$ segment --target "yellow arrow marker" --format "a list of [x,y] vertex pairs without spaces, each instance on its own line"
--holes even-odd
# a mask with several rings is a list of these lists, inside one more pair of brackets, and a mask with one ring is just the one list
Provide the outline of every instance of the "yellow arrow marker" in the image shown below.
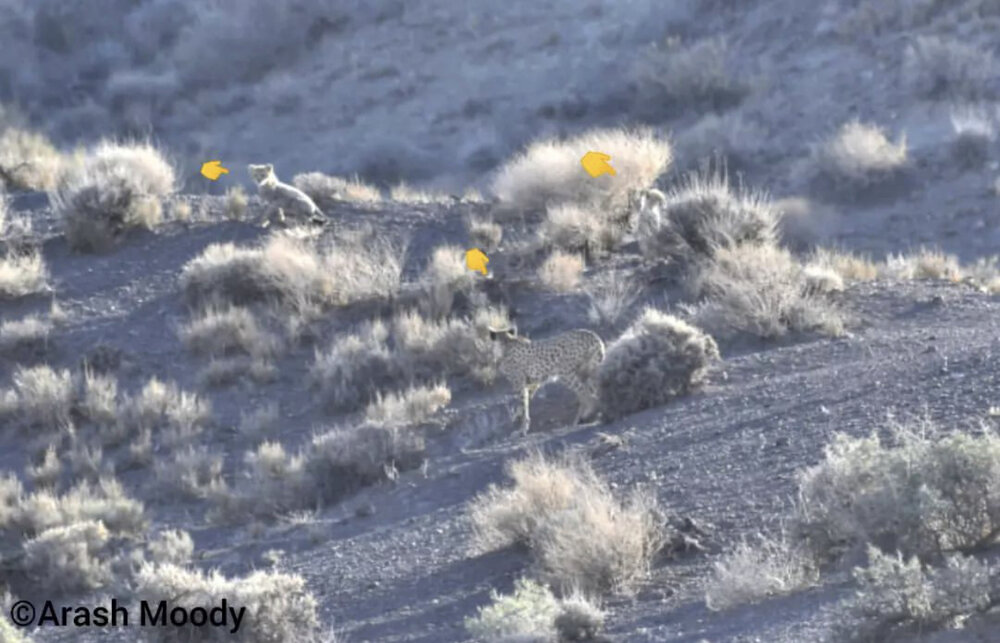
[[489,262],[487,255],[477,248],[471,248],[466,253],[466,265],[470,270],[477,271],[484,275],[487,275],[487,270],[486,266]]
[[597,177],[604,174],[616,175],[616,170],[609,163],[611,157],[607,154],[593,151],[589,151],[581,158],[581,163],[588,174],[592,177]]
[[203,164],[201,168],[201,174],[210,180],[214,181],[218,179],[221,174],[228,174],[229,170],[221,165],[221,161],[217,160],[212,160]]

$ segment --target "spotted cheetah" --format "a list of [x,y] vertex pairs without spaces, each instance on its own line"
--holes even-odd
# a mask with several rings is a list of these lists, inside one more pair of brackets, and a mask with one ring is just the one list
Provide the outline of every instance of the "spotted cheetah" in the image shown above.
[[264,225],[269,226],[273,219],[280,223],[284,223],[286,213],[301,220],[307,220],[312,223],[321,225],[326,223],[326,217],[311,198],[302,191],[295,187],[279,181],[275,174],[273,165],[269,164],[256,165],[251,163],[247,168],[251,177],[257,184],[259,194],[269,207],[273,209]]
[[520,414],[521,431],[526,434],[530,428],[529,405],[534,393],[543,385],[552,380],[558,380],[576,394],[579,401],[573,425],[597,412],[596,372],[605,354],[605,345],[601,338],[592,331],[579,329],[571,330],[552,337],[533,342],[525,337],[519,337],[514,328],[500,329],[490,328],[490,338],[502,344],[502,355],[499,365],[499,371],[521,395]]

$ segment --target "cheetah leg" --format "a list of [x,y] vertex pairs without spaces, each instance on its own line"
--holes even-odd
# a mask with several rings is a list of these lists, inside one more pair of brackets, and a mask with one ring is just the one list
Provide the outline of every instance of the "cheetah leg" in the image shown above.
[[590,420],[597,410],[597,395],[596,388],[591,378],[585,380],[576,374],[564,376],[563,382],[576,396],[578,401],[576,413],[572,423],[574,426],[578,424],[583,420]]

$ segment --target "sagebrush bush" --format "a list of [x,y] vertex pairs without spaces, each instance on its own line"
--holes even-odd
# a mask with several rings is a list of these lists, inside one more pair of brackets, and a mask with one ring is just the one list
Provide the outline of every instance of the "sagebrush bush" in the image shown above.
[[230,243],[210,245],[197,257],[185,264],[180,275],[181,285],[190,303],[195,305],[224,304],[244,305],[272,302],[286,312],[305,315],[323,306],[348,304],[367,299],[392,296],[398,289],[401,275],[401,263],[394,248],[385,243],[375,242],[366,246],[359,244],[333,244],[321,247],[318,242],[279,233],[271,235],[260,247],[240,247]]
[[750,541],[744,540],[714,563],[713,573],[706,585],[706,605],[712,610],[723,610],[738,605],[756,602],[774,596],[789,594],[806,588],[818,581],[819,571],[812,557],[784,536],[777,538],[762,535]]
[[499,247],[503,237],[503,229],[500,225],[489,219],[471,218],[466,223],[467,230],[471,246],[479,248],[488,254],[495,251]]
[[[657,177],[668,168],[672,159],[671,145],[668,140],[657,135],[651,129],[611,129],[607,130],[592,130],[566,140],[548,139],[535,142],[500,168],[492,186],[494,194],[505,204],[523,210],[539,209],[563,203],[574,203],[585,206],[613,208],[625,206],[629,191],[651,187]],[[587,151],[598,151],[608,154],[617,175],[592,178],[581,170],[580,160]]]
[[688,288],[701,300],[693,310],[693,320],[717,337],[730,337],[742,334],[768,339],[784,336],[789,332],[814,333],[836,336],[844,332],[845,317],[836,301],[811,286],[801,265],[786,249],[771,245],[743,245],[718,250],[712,260],[703,262],[689,279]]
[[64,592],[93,590],[106,585],[112,578],[110,561],[102,554],[108,545],[110,534],[104,524],[98,521],[83,521],[50,528],[24,542],[24,568],[32,579],[50,592]]
[[489,339],[489,328],[506,328],[511,324],[507,308],[490,306],[476,308],[471,317],[442,319],[429,319],[412,310],[399,313],[393,318],[392,327],[395,344],[399,349],[413,376],[421,378],[434,378],[443,376],[470,376],[481,384],[491,384],[497,375],[498,349],[497,343]]
[[766,246],[777,244],[781,212],[773,206],[765,194],[745,188],[742,184],[733,189],[725,171],[709,170],[690,173],[668,193],[660,214],[659,225],[652,223],[651,234],[640,238],[640,246],[647,257],[668,257],[686,264],[703,257],[711,257],[720,250],[743,245]]
[[550,254],[539,268],[538,273],[538,279],[545,288],[557,292],[571,292],[579,286],[584,267],[584,261],[579,255],[571,254],[556,250]]
[[465,251],[461,246],[447,245],[435,248],[422,278],[428,295],[424,302],[429,313],[436,316],[444,316],[450,313],[458,297],[468,297],[476,285],[476,274],[466,266]]
[[909,165],[905,134],[895,143],[889,140],[882,128],[855,120],[844,123],[837,132],[828,139],[812,148],[812,161],[816,175],[824,177],[838,187],[862,189],[881,184],[898,177]]
[[381,321],[374,321],[366,324],[355,333],[335,338],[327,350],[316,352],[315,361],[310,372],[310,383],[330,410],[354,410],[374,401],[377,392],[388,382],[393,382],[405,375],[405,366],[402,359],[389,344],[390,329]]
[[638,301],[642,291],[642,284],[635,281],[631,274],[624,270],[614,270],[598,276],[587,284],[586,292],[590,302],[588,310],[588,317],[592,323],[604,329],[613,330],[618,329],[623,320],[628,318],[628,312]]
[[246,615],[238,633],[233,635],[226,628],[198,627],[190,624],[178,627],[150,628],[148,635],[151,641],[166,643],[177,643],[188,640],[210,641],[237,641],[247,643],[305,643],[318,640],[320,625],[316,601],[301,576],[273,571],[256,571],[244,577],[227,578],[217,571],[205,572],[187,569],[173,564],[144,563],[137,573],[137,596],[153,605],[162,600],[190,609],[197,607],[208,609],[219,605],[224,597],[231,606],[246,607]]
[[930,35],[917,37],[905,48],[903,63],[904,78],[912,90],[920,96],[933,99],[966,100],[992,97],[995,90],[993,86],[998,66],[995,56],[989,50],[981,50],[974,46],[956,39]]
[[876,435],[856,439],[839,433],[827,448],[822,462],[799,473],[799,499],[793,525],[796,534],[822,559],[836,554],[843,548],[870,542],[887,551],[900,551],[906,556],[916,555],[925,560],[936,560],[949,551],[969,551],[995,542],[1000,531],[1000,438],[992,430],[976,436],[960,432],[942,433],[929,426],[912,424],[894,427],[894,437],[887,442]]
[[841,603],[829,638],[829,642],[868,643],[897,639],[898,635],[909,637],[947,627],[949,623],[958,622],[975,613],[986,611],[1000,599],[992,590],[991,574],[988,565],[972,557],[950,555],[942,566],[927,567],[916,557],[906,558],[898,553],[894,556],[885,554],[876,547],[868,546],[868,566],[855,568],[854,577],[858,586],[855,596]]
[[75,398],[75,386],[70,372],[65,369],[57,371],[46,365],[33,367],[18,367],[12,377],[13,387],[12,391],[15,406],[24,422],[29,426],[51,431],[56,430],[68,425]]
[[731,61],[727,43],[723,37],[701,39],[689,45],[676,38],[668,39],[663,43],[648,48],[638,60],[635,67],[634,74],[644,100],[663,105],[667,112],[692,107],[704,107],[717,110],[731,107],[739,103],[749,91],[750,87],[730,72]]
[[181,328],[179,334],[186,347],[194,353],[212,355],[225,355],[235,353],[243,353],[254,356],[268,356],[273,354],[279,349],[279,340],[262,328],[250,310],[244,307],[232,306],[220,307],[211,305],[199,311],[193,320]]
[[42,348],[47,342],[52,326],[50,322],[36,315],[30,315],[21,319],[0,322],[0,354],[9,354],[16,351],[25,350],[36,350]]
[[451,391],[444,383],[431,386],[414,386],[404,391],[377,395],[375,400],[365,409],[365,420],[368,424],[400,427],[417,426],[425,423],[439,411],[451,402]]
[[148,143],[121,143],[102,141],[84,159],[80,167],[68,172],[50,194],[55,211],[62,218],[68,243],[75,249],[82,251],[101,251],[109,248],[131,229],[142,227],[150,229],[159,224],[162,216],[162,199],[174,191],[176,181],[173,167],[160,151]]
[[569,457],[552,461],[537,453],[524,459],[511,462],[507,470],[515,485],[508,488],[493,486],[472,501],[469,509],[479,546],[492,548],[515,544],[527,545],[538,562],[544,577],[564,589],[576,589],[595,594],[608,591],[627,591],[648,572],[650,562],[665,541],[663,527],[657,520],[654,500],[638,491],[624,501],[617,499],[606,482],[599,478],[587,462]]
[[603,413],[615,418],[664,404],[675,398],[686,394],[703,383],[712,364],[721,358],[713,338],[701,330],[675,317],[649,307],[624,334],[609,345],[598,373],[599,391]]

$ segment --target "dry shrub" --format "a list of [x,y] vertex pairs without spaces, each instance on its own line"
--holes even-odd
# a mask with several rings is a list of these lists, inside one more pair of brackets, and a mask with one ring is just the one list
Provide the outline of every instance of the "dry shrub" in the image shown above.
[[557,250],[552,252],[538,270],[538,277],[543,287],[556,292],[570,292],[578,288],[584,268],[583,258],[575,254],[570,254]]
[[642,291],[641,283],[637,283],[633,276],[624,270],[612,270],[589,281],[586,290],[590,303],[587,315],[592,323],[605,329],[612,330],[617,329],[624,319],[628,319],[627,313],[638,300]]
[[104,552],[109,543],[110,533],[100,521],[82,521],[68,525],[49,528],[24,543],[24,568],[33,580],[50,592],[85,591],[99,588],[108,584],[113,579],[110,561]]
[[713,573],[706,585],[706,605],[712,610],[723,610],[739,605],[756,602],[775,596],[790,594],[808,587],[819,581],[819,572],[813,559],[784,536],[777,538],[761,535],[751,541],[744,540],[714,563]]
[[718,250],[713,260],[704,262],[692,276],[688,287],[702,299],[694,310],[694,317],[699,325],[711,331],[714,336],[731,336],[742,333],[766,339],[781,337],[790,332],[817,333],[836,336],[844,333],[844,317],[835,301],[822,292],[817,292],[811,287],[801,266],[786,249],[769,245],[742,245]]
[[511,323],[507,309],[500,307],[484,307],[476,309],[471,317],[439,320],[426,318],[414,311],[403,312],[394,317],[392,326],[395,345],[400,349],[415,377],[426,378],[445,376],[468,376],[482,384],[491,384],[496,377],[498,357],[497,344],[489,339],[489,329],[507,327]]
[[906,82],[917,95],[932,99],[959,100],[972,100],[991,97],[993,93],[993,83],[997,70],[997,61],[991,51],[979,49],[972,45],[955,39],[932,36],[917,36],[904,50],[903,72]]
[[891,142],[880,127],[854,120],[846,123],[830,138],[812,149],[812,162],[816,173],[832,182],[836,186],[858,189],[865,189],[897,178],[909,165],[905,134],[897,143]]
[[831,270],[843,279],[849,282],[860,282],[871,281],[879,277],[880,267],[868,257],[841,250],[825,248],[816,248],[807,260],[806,267],[812,266]]
[[240,221],[245,219],[247,212],[249,200],[245,190],[242,185],[237,185],[226,190],[225,197],[224,211],[227,219],[231,221]]
[[493,252],[499,247],[503,237],[503,230],[500,225],[488,219],[470,218],[466,224],[467,230],[470,241],[472,247],[477,247],[487,253]]
[[538,235],[544,243],[569,252],[580,253],[589,258],[603,255],[619,245],[625,231],[618,221],[608,216],[607,212],[596,207],[569,203],[565,203],[548,207]]
[[952,156],[962,168],[979,168],[989,159],[990,149],[997,139],[997,131],[995,121],[984,108],[967,105],[962,107],[952,109],[950,118],[954,136],[951,147]]
[[37,315],[30,315],[19,320],[13,320],[0,323],[0,354],[6,354],[26,350],[33,351],[43,348],[47,343],[53,324]]
[[[240,629],[238,640],[248,643],[282,643],[318,641],[320,625],[316,600],[308,590],[304,579],[298,575],[270,571],[256,571],[245,577],[226,578],[217,571],[207,573],[186,569],[171,563],[162,564],[144,563],[137,574],[136,596],[154,606],[165,599],[173,605],[191,609],[198,607],[208,610],[219,605],[224,598],[230,606],[246,607],[246,614]],[[171,643],[182,640],[217,641],[232,641],[235,637],[225,628],[205,628],[189,624],[179,627],[149,628],[149,640],[161,643]]]
[[894,556],[885,554],[876,547],[868,546],[868,566],[855,568],[854,577],[858,587],[854,596],[840,603],[828,641],[867,643],[894,640],[915,640],[934,630],[949,628],[951,624],[960,623],[972,614],[985,612],[1000,602],[989,565],[974,558],[957,555],[949,556],[942,566],[927,567],[916,556],[907,559],[898,553]]
[[764,247],[777,243],[780,214],[765,194],[747,189],[741,184],[735,189],[731,187],[726,171],[708,170],[689,173],[682,182],[668,193],[658,222],[651,223],[651,234],[640,239],[640,246],[646,256],[672,258],[683,263],[690,263],[702,257],[711,257],[722,249],[731,249],[743,245]]
[[825,451],[825,457],[819,464],[800,472],[799,498],[794,521],[795,532],[821,560],[837,554],[844,548],[870,542],[885,550],[920,556],[922,560],[939,560],[946,552],[972,552],[995,542],[1000,531],[1000,440],[993,430],[976,436],[958,432],[942,433],[926,422],[892,426],[892,439],[884,441],[876,435],[856,439],[839,433]]
[[310,383],[330,410],[340,411],[360,408],[374,400],[377,391],[382,389],[387,382],[394,382],[404,375],[405,365],[389,344],[389,329],[382,321],[374,321],[364,325],[359,331],[335,339],[326,351],[317,351],[309,377]]
[[613,418],[661,405],[700,386],[705,380],[709,367],[720,358],[718,348],[712,337],[695,327],[677,318],[649,307],[625,333],[609,346],[598,373],[600,399],[604,413]]
[[921,248],[917,251],[908,255],[894,254],[887,257],[882,272],[889,277],[906,280],[938,280],[957,281],[962,278],[962,270],[956,256],[946,254],[940,251],[927,248]]
[[679,38],[670,38],[661,44],[648,48],[637,62],[634,73],[643,100],[664,105],[667,112],[681,110],[688,107],[695,107],[719,110],[733,106],[742,101],[751,88],[747,84],[733,76],[730,70],[730,55],[725,38],[718,37],[702,39],[690,44],[682,43]]
[[173,167],[160,151],[148,143],[121,143],[102,141],[83,161],[81,166],[67,173],[50,195],[56,213],[63,219],[67,240],[74,249],[87,252],[107,250],[132,228],[152,229],[160,223],[162,215],[162,199],[175,190],[175,176]]
[[75,388],[72,376],[68,370],[57,371],[46,365],[33,367],[18,367],[13,374],[13,396],[15,406],[26,425],[47,430],[57,430],[69,424],[75,397]]
[[604,624],[604,614],[597,603],[578,591],[559,599],[547,587],[527,578],[522,577],[515,580],[513,592],[507,596],[491,590],[491,604],[478,608],[476,617],[465,618],[465,629],[479,641],[536,641],[542,643],[558,641],[597,641]]
[[508,472],[515,484],[509,488],[491,487],[471,502],[470,513],[480,545],[490,548],[515,544],[528,545],[546,577],[564,589],[574,588],[595,593],[628,589],[646,574],[651,560],[663,543],[663,531],[655,516],[655,504],[649,496],[637,492],[624,502],[615,498],[606,482],[600,479],[587,462],[569,457],[551,461],[538,453],[508,464]]
[[357,177],[346,179],[317,172],[310,172],[296,175],[293,179],[293,185],[303,191],[315,201],[331,200],[361,203],[372,203],[382,201],[382,195],[377,188],[363,182]]
[[465,258],[466,250],[458,246],[448,245],[435,248],[422,278],[428,296],[423,300],[424,309],[433,316],[443,317],[449,314],[455,306],[456,300],[467,299],[476,286],[476,273],[467,267]]
[[[574,203],[584,206],[612,208],[625,206],[629,191],[651,187],[656,178],[667,169],[672,159],[671,144],[648,129],[592,130],[566,140],[548,139],[534,142],[524,151],[501,167],[493,184],[493,193],[504,203],[522,210],[542,209],[550,205]],[[611,165],[616,169],[616,176],[591,177],[581,170],[580,160],[587,151],[599,151],[609,155]]]
[[279,348],[279,340],[260,327],[252,312],[247,308],[235,306],[218,307],[210,305],[199,312],[193,320],[181,328],[179,334],[186,347],[194,353],[216,356],[237,353],[263,357],[273,355]]
[[396,250],[386,243],[375,242],[366,247],[358,244],[320,246],[317,242],[281,233],[270,235],[261,247],[239,247],[230,243],[210,245],[197,257],[185,264],[179,279],[189,301],[195,305],[273,303],[288,313],[306,315],[325,305],[344,305],[367,299],[392,296],[398,290],[402,267]]
[[415,386],[399,393],[391,392],[385,395],[379,394],[373,402],[369,404],[365,412],[365,422],[372,425],[404,427],[423,425],[440,410],[451,402],[451,391],[444,383],[433,386]]
[[221,479],[223,462],[221,455],[199,448],[190,446],[175,452],[166,458],[156,461],[154,468],[158,492],[173,495],[177,493],[188,498],[206,498]]
[[14,127],[8,127],[0,130],[0,188],[40,191],[48,191],[55,188],[68,164],[67,159],[41,134]]
[[48,288],[48,271],[42,256],[39,252],[35,251],[25,255],[9,253],[0,259],[0,298],[13,297],[19,297],[39,292]]

